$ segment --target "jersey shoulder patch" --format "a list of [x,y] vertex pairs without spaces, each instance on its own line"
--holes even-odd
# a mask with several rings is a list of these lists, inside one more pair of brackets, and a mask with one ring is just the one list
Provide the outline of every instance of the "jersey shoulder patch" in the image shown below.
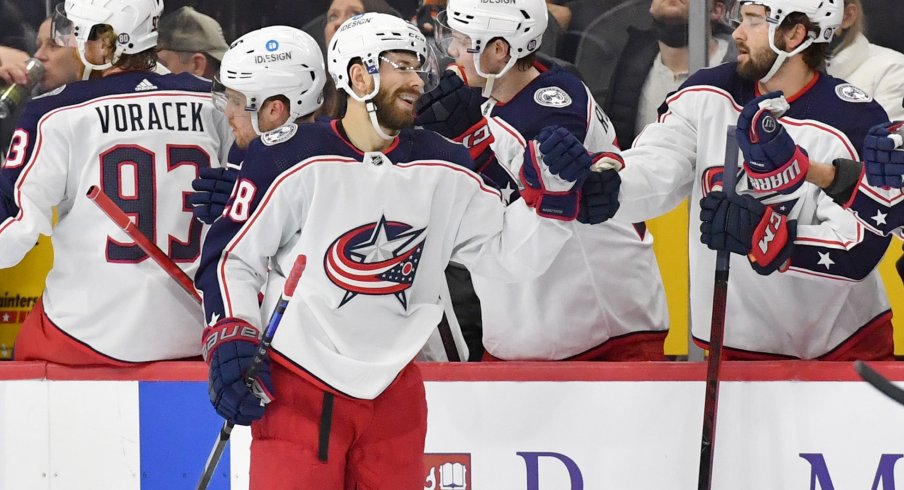
[[261,140],[264,145],[269,146],[273,146],[289,140],[296,134],[298,127],[296,123],[291,123],[268,132],[261,135]]
[[840,99],[848,102],[861,103],[871,102],[874,99],[862,89],[849,83],[843,83],[836,86],[835,89],[836,94]]
[[534,101],[538,104],[542,106],[559,108],[569,106],[572,102],[570,95],[560,88],[555,86],[549,86],[537,89],[534,94]]

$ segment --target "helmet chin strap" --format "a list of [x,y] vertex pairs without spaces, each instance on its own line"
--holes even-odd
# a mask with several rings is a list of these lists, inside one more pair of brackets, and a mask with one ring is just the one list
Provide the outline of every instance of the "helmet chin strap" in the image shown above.
[[771,80],[786,60],[791,57],[800,53],[813,43],[813,39],[809,37],[790,53],[778,48],[774,43],[776,26],[774,24],[769,26],[769,38],[770,48],[778,55],[772,66],[765,76],[760,79],[760,82],[764,84]]
[[482,90],[482,95],[488,98],[490,97],[493,89],[495,80],[500,77],[505,75],[516,63],[517,59],[510,57],[507,63],[498,74],[485,74],[480,66],[480,57],[478,53],[474,58],[474,66],[477,73],[486,80],[486,82]]
[[119,59],[122,53],[122,47],[117,47],[114,52],[112,59],[108,62],[100,65],[94,64],[88,61],[85,51],[85,41],[78,41],[77,50],[81,61],[84,66],[82,74],[82,80],[87,80],[90,76],[92,71],[102,71],[111,68]]
[[380,138],[388,141],[394,139],[398,133],[394,135],[390,135],[385,132],[379,122],[376,114],[378,109],[372,99],[365,101],[365,107],[367,111],[373,128]]

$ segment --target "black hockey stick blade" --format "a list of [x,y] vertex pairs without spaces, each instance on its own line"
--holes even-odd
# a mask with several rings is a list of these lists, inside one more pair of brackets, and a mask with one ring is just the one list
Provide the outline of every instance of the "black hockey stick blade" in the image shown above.
[[889,380],[870,367],[865,362],[857,360],[854,365],[855,369],[861,378],[888,397],[900,404],[904,405],[904,389],[897,386]]
[[[724,333],[730,258],[730,251],[717,251],[715,271],[709,347],[701,440],[701,450],[698,474],[698,490],[710,490],[712,486],[712,476],[720,378],[721,356]],[[723,190],[731,196],[736,192],[738,149],[734,125],[727,128],[723,180]]]

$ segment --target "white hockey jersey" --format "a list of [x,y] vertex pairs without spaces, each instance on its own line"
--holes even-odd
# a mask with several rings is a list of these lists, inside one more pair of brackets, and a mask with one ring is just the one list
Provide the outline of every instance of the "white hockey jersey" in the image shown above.
[[[237,317],[260,327],[271,313],[272,298],[298,254],[306,254],[308,266],[273,340],[274,360],[349,396],[372,399],[380,394],[421,349],[442,316],[438,298],[445,268],[451,258],[497,280],[531,279],[546,269],[572,233],[559,221],[540,218],[525,205],[503,206],[499,192],[465,167],[471,163],[466,150],[429,131],[404,130],[385,152],[360,153],[344,136],[338,121],[288,126],[262,136],[247,151],[231,205],[224,216],[214,223],[204,244],[201,267],[195,282],[203,292],[206,315],[210,323],[224,317]],[[257,294],[267,280],[266,291],[264,311],[259,307]]]
[[[218,165],[225,156],[232,138],[224,116],[211,104],[210,83],[191,75],[160,75],[149,72],[127,72],[95,80],[70,84],[31,101],[20,118],[0,179],[0,267],[13,267],[34,246],[39,234],[51,235],[55,259],[47,280],[42,302],[48,318],[62,331],[100,353],[119,361],[138,362],[199,356],[198,337],[202,329],[200,306],[84,196],[91,186],[97,186],[134,219],[139,230],[191,276],[197,267],[204,228],[194,217],[186,200],[200,167]],[[52,228],[53,207],[58,211],[58,224]]]
[[[745,257],[731,255],[724,346],[734,349],[812,359],[827,353],[863,327],[890,318],[889,304],[878,273],[874,269],[889,241],[865,231],[853,216],[811,184],[806,184],[790,196],[769,195],[762,201],[799,222],[789,272],[761,276],[754,271]],[[621,206],[617,216],[631,220],[647,219],[667,212],[689,196],[691,206],[689,232],[691,279],[692,335],[700,341],[709,341],[715,253],[700,242],[699,202],[713,170],[723,166],[728,125],[735,125],[743,104],[757,96],[755,84],[738,76],[733,62],[696,73],[662,105],[658,122],[647,127],[628,151],[622,152],[626,162],[620,194]],[[839,157],[857,159],[867,129],[886,120],[885,112],[861,90],[822,73],[797,94],[788,98],[791,108],[780,120],[798,145],[806,149],[812,160],[827,162]],[[746,179],[739,179],[738,192],[746,192]]]
[[[640,331],[665,331],[668,326],[668,311],[663,285],[652,246],[653,238],[642,223],[636,224],[616,217],[602,224],[590,225],[575,221],[567,223],[573,234],[546,273],[529,282],[507,283],[473,272],[472,281],[481,301],[484,347],[495,357],[507,360],[559,360],[574,356],[594,348],[614,337]],[[543,127],[556,124],[570,130],[590,152],[618,151],[613,127],[584,84],[576,77],[557,67],[544,72],[504,105],[490,98],[484,107],[494,139],[491,145],[496,160],[480,170],[494,180],[509,202],[518,202],[520,183],[518,176],[522,163],[526,141],[536,137]]]

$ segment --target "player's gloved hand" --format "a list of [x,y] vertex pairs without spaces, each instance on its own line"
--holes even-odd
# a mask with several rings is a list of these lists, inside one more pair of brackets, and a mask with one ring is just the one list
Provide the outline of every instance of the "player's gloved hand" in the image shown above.
[[259,331],[245,321],[235,318],[224,318],[212,326],[205,328],[203,335],[202,355],[209,365],[209,391],[210,399],[218,414],[225,419],[238,425],[249,425],[264,415],[264,405],[272,400],[273,389],[270,374],[269,358],[265,355],[251,387],[246,384],[246,373],[251,365],[259,344]]
[[225,167],[211,168],[200,168],[198,179],[192,181],[193,193],[189,195],[188,200],[192,206],[192,211],[195,217],[204,223],[211,224],[222,215],[232,192],[238,174],[238,170]]
[[578,214],[581,187],[590,173],[590,168],[594,160],[577,138],[566,129],[558,126],[551,126],[542,129],[536,139],[528,142],[520,175],[521,182],[525,187],[521,194],[527,204],[536,209],[539,215],[567,221],[575,219]]
[[481,105],[485,100],[478,90],[466,86],[463,80],[450,69],[443,73],[438,87],[423,95],[417,102],[415,108],[416,113],[415,124],[429,130],[434,131],[465,146],[468,150],[478,169],[482,167],[482,163],[491,156],[489,145],[495,140],[481,111]]
[[777,212],[750,196],[729,196],[721,190],[711,192],[700,201],[701,241],[713,250],[721,250],[747,256],[753,268],[760,274],[767,275],[777,270],[784,271],[789,267],[793,244],[796,234],[796,222]]
[[736,129],[737,141],[744,157],[744,167],[754,190],[761,192],[791,193],[801,186],[805,179],[809,165],[809,159],[806,151],[797,145],[777,119],[789,107],[780,92],[772,92],[753,99],[745,105],[738,119]]
[[904,153],[904,138],[896,133],[904,127],[904,122],[899,121],[875,126],[870,129],[864,141],[863,152],[867,179],[870,185],[875,187],[894,188],[904,187]]
[[[589,224],[598,224],[606,221],[615,215],[620,205],[618,198],[621,181],[618,170],[610,168],[599,171],[591,171],[581,187],[580,205],[577,220],[582,223]],[[611,154],[616,156],[621,159],[619,155]]]

